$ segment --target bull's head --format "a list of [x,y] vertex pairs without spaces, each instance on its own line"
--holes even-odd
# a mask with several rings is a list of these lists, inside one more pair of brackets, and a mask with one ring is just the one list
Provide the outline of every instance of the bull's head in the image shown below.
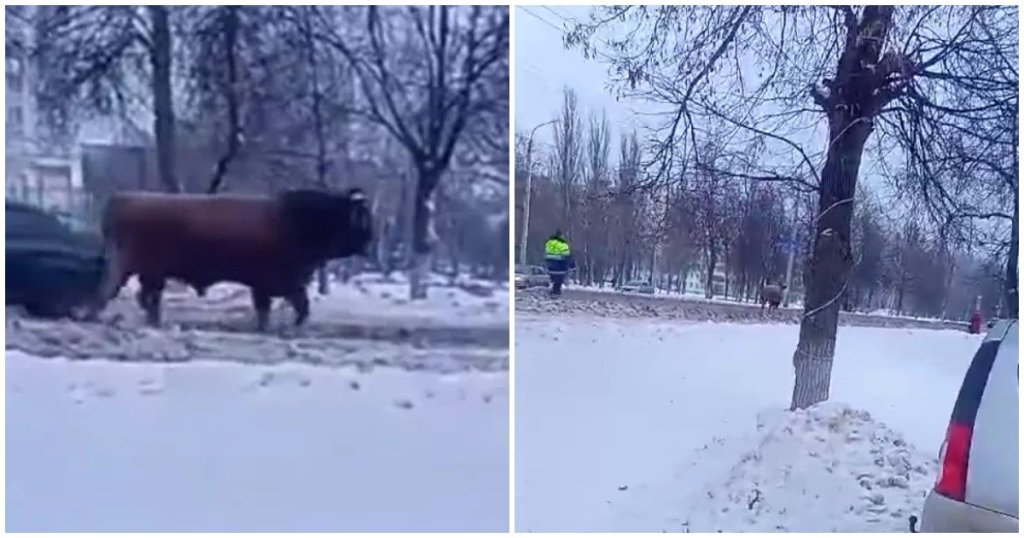
[[347,213],[343,218],[344,222],[341,227],[342,233],[335,237],[331,250],[334,255],[341,257],[357,254],[368,257],[373,238],[373,218],[365,194],[361,189],[353,188],[341,195],[347,199]]
[[291,229],[291,237],[303,250],[312,254],[314,258],[340,258],[355,255],[368,255],[373,238],[372,217],[365,194],[357,187],[341,193],[312,190],[293,190],[282,193],[280,197],[286,219]]

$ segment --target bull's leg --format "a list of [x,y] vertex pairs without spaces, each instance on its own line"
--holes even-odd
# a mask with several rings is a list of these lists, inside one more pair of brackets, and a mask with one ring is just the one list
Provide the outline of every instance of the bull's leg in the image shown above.
[[155,327],[160,325],[161,312],[160,311],[161,296],[166,282],[164,278],[160,277],[144,276],[140,275],[139,280],[141,288],[138,296],[138,300],[141,307],[145,310],[148,324]]
[[262,291],[252,290],[252,299],[254,308],[256,312],[257,332],[265,332],[267,328],[272,300],[270,295]]
[[295,326],[300,326],[307,320],[310,311],[308,295],[304,287],[296,290],[289,294],[286,299],[292,306],[296,313]]

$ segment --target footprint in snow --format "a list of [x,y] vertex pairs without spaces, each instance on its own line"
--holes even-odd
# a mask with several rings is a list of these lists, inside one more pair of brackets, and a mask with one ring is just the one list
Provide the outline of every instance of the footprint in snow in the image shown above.
[[69,395],[75,403],[82,403],[90,396],[95,396],[103,398],[111,397],[115,395],[115,391],[111,388],[107,387],[98,387],[92,382],[86,382],[81,384],[73,383],[68,388]]
[[87,390],[85,387],[72,383],[68,388],[68,395],[76,404],[80,404],[84,402],[86,398],[87,394]]
[[394,403],[396,407],[407,410],[411,410],[413,407],[413,403],[409,400],[396,400]]
[[158,394],[162,393],[163,389],[162,385],[158,381],[151,379],[144,379],[139,382],[138,390],[140,394],[145,396]]

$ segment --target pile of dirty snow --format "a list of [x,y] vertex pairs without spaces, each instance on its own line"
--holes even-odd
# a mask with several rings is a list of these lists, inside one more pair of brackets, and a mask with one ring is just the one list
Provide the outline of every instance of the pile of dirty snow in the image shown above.
[[[768,412],[759,414],[756,436],[736,441],[753,447],[742,452],[737,463],[699,489],[684,523],[685,529],[693,531],[748,532],[896,532],[908,530],[908,516],[918,514],[937,473],[937,461],[908,444],[900,434],[872,418],[869,413],[838,403],[826,402],[805,410]],[[721,442],[716,449],[729,451],[728,442]]]

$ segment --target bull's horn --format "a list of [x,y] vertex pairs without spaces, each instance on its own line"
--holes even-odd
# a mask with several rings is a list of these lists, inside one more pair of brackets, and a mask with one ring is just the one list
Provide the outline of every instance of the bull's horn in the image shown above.
[[357,188],[351,188],[348,193],[349,198],[354,201],[362,201],[366,200],[365,194],[361,189]]

